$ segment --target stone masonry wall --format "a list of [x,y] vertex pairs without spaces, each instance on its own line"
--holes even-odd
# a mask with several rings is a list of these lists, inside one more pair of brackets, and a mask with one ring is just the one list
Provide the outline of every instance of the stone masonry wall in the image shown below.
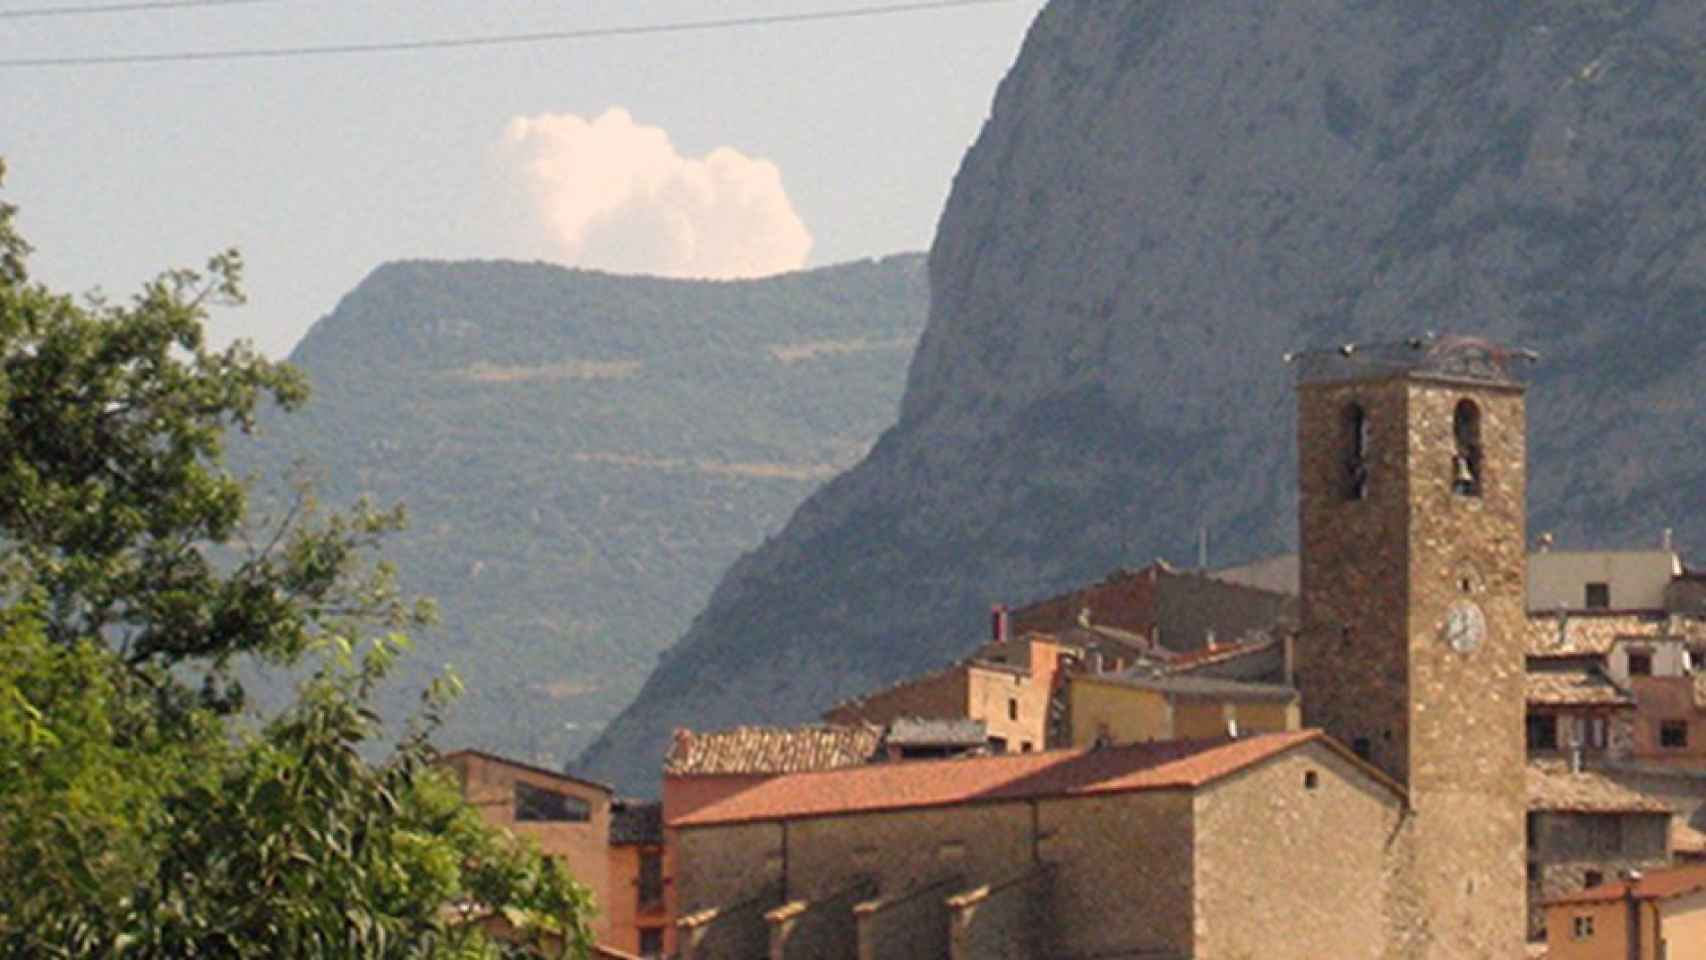
[[1018,803],[972,804],[943,809],[922,809],[802,820],[789,823],[787,882],[789,898],[813,899],[840,889],[852,877],[869,877],[876,885],[874,896],[896,896],[950,875],[964,876],[971,884],[1009,875],[1033,861],[1032,815],[1028,804]]
[[1156,791],[1115,796],[1067,798],[1040,801],[1038,811],[1040,860],[1052,867],[1058,938],[1055,956],[1142,955],[1146,952],[1190,956],[1194,917],[1193,892],[1192,794],[1187,791]]
[[1054,951],[1053,911],[1051,900],[1051,869],[1037,866],[1016,877],[951,898],[947,903],[951,912],[950,960],[1044,960],[1060,955]]
[[745,901],[768,891],[776,894],[766,908],[776,906],[782,901],[784,829],[777,822],[710,827],[677,829],[676,878],[681,915],[686,916],[702,910]]
[[[1410,568],[1404,624],[1409,639],[1410,761],[1408,780],[1414,814],[1415,882],[1428,922],[1422,955],[1439,957],[1512,955],[1525,941],[1524,867],[1526,798],[1524,724],[1526,685],[1526,422],[1520,388],[1413,378],[1407,382]],[[1454,416],[1465,401],[1479,412],[1480,491],[1472,496],[1453,491]],[[1486,628],[1475,649],[1461,650],[1448,641],[1448,618],[1473,603],[1484,618]]]
[[[1412,814],[1396,835],[1390,856],[1392,941],[1402,957],[1511,956],[1523,943],[1524,694],[1526,438],[1521,388],[1417,375],[1305,384],[1299,387],[1299,509],[1302,597],[1297,662],[1305,725],[1323,727],[1409,788]],[[1479,416],[1480,488],[1473,496],[1454,491],[1455,411],[1460,401],[1472,401]],[[1474,649],[1455,650],[1444,633],[1449,612],[1473,602],[1486,626]],[[1353,451],[1352,405],[1364,411],[1368,426],[1366,495],[1353,496],[1347,463]]]
[[944,900],[965,887],[963,879],[956,875],[896,896],[867,902],[856,907],[860,960],[941,960],[950,950],[949,928],[950,916]]
[[[1300,633],[1296,645],[1296,684],[1302,695],[1305,726],[1320,727],[1345,744],[1366,746],[1370,761],[1403,783],[1409,760],[1407,639],[1403,618],[1393,615],[1409,601],[1406,571],[1408,551],[1407,396],[1399,380],[1301,386],[1298,391],[1300,586]],[[1364,499],[1348,499],[1350,440],[1348,412],[1354,403],[1364,411],[1368,422],[1367,489]]]
[[868,899],[872,890],[868,882],[856,880],[840,891],[812,901],[795,901],[770,912],[766,918],[770,925],[770,960],[857,960],[858,946],[854,909],[855,905]]
[[1205,788],[1194,800],[1197,835],[1194,900],[1195,957],[1216,960],[1311,960],[1322,957],[1376,957],[1387,934],[1382,911],[1372,906],[1383,899],[1385,853],[1402,812],[1402,797],[1372,782],[1345,757],[1318,741]]

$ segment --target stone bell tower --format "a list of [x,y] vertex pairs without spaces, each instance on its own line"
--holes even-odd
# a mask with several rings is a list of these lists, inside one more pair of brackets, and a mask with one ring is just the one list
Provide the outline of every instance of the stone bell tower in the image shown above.
[[1355,345],[1293,357],[1298,373],[1299,513],[1301,596],[1296,681],[1303,698],[1305,724],[1323,729],[1408,788],[1409,810],[1389,849],[1387,909],[1393,933],[1387,956],[1453,958],[1517,956],[1525,939],[1525,760],[1523,734],[1525,683],[1525,389],[1512,373],[1512,362],[1534,356],[1469,337],[1429,337],[1392,344]]

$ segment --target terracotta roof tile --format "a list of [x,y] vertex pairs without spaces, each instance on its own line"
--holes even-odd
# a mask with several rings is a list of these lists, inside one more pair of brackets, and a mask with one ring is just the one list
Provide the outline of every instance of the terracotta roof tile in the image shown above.
[[778,774],[830,769],[868,763],[877,749],[882,730],[872,726],[813,725],[794,727],[739,727],[704,734],[678,728],[665,760],[664,773],[672,775]]
[[1675,638],[1697,644],[1706,643],[1706,622],[1697,618],[1673,617],[1660,613],[1613,612],[1572,612],[1562,617],[1553,613],[1531,612],[1528,617],[1526,639],[1528,656],[1536,658],[1578,656],[1601,656],[1608,653],[1618,640]]
[[1627,788],[1600,774],[1587,770],[1573,774],[1563,761],[1529,761],[1527,772],[1528,808],[1533,811],[1575,813],[1670,813],[1671,809],[1663,803],[1649,796]]
[[[1647,871],[1634,883],[1634,898],[1640,900],[1666,899],[1706,889],[1706,864]],[[1629,883],[1625,881],[1601,885],[1547,900],[1547,904],[1588,903],[1621,900],[1629,893]]]
[[1673,851],[1680,854],[1699,855],[1706,852],[1706,834],[1677,818],[1672,822],[1671,842]]
[[1529,705],[1552,706],[1615,706],[1632,707],[1636,704],[1633,696],[1615,685],[1612,681],[1596,668],[1582,667],[1577,669],[1554,671],[1542,671],[1532,670],[1528,672],[1526,700]]
[[[1198,787],[1305,743],[1318,740],[1350,758],[1350,753],[1316,730],[1259,735],[1235,740],[1160,741],[1087,750],[1072,750],[935,761],[916,761],[779,777],[671,821],[670,826],[695,826],[1065,796]],[[1371,768],[1365,768],[1371,776],[1398,793],[1400,789]]]

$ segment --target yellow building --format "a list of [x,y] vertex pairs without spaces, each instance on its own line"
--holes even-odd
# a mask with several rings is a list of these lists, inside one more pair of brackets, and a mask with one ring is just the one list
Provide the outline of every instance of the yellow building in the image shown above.
[[1153,679],[1105,675],[1071,675],[1067,690],[1071,745],[1075,747],[1156,740],[1197,739],[1297,730],[1302,725],[1299,694],[1291,687],[1188,676]]
[[1706,867],[1692,866],[1650,872],[1634,880],[1597,886],[1547,902],[1548,960],[1706,960]]

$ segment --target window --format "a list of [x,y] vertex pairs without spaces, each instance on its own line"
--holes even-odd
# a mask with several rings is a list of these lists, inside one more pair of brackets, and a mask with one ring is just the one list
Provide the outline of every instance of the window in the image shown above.
[[1482,455],[1480,439],[1480,415],[1478,407],[1471,401],[1463,400],[1458,403],[1454,412],[1453,425],[1455,448],[1452,465],[1452,491],[1464,496],[1480,497],[1482,489]]
[[1359,404],[1352,404],[1345,411],[1345,458],[1344,495],[1346,500],[1362,500],[1368,498],[1369,486],[1370,419]]
[[1593,888],[1602,885],[1603,881],[1603,873],[1598,870],[1587,870],[1584,874],[1584,888]]
[[1529,714],[1526,719],[1527,747],[1529,751],[1549,751],[1558,749],[1557,727],[1556,717],[1549,715]]
[[1307,790],[1313,790],[1317,789],[1319,780],[1317,771],[1311,770],[1306,770],[1304,776],[1304,788]]
[[1678,749],[1688,747],[1688,725],[1686,720],[1666,720],[1661,722],[1660,731],[1660,747]]
[[1022,753],[1028,753],[1033,751],[1033,745],[1031,741],[1021,741],[1020,749]]
[[1013,698],[1009,698],[1008,707],[1009,720],[1018,720],[1018,704],[1017,700]]
[[1578,915],[1573,918],[1572,935],[1574,939],[1579,940],[1591,939],[1594,934],[1593,916],[1589,915]]
[[1611,607],[1609,584],[1604,582],[1592,582],[1585,584],[1584,595],[1585,607],[1589,609],[1605,609]]
[[585,800],[555,791],[519,782],[514,785],[514,817],[517,822],[587,822],[590,818],[590,809]]
[[1628,671],[1631,676],[1650,676],[1652,672],[1652,656],[1650,652],[1630,650],[1627,655],[1628,663]]
[[1007,742],[1004,737],[990,736],[987,741],[991,753],[996,754],[1002,754],[1006,752],[1007,748]]
[[663,929],[659,927],[641,927],[639,931],[639,953],[644,957],[660,957],[663,952]]
[[664,888],[662,864],[662,851],[657,849],[642,849],[639,854],[638,875],[636,880],[637,906],[640,913],[655,909],[662,904]]
[[1597,750],[1604,750],[1607,746],[1608,723],[1606,718],[1601,715],[1588,718],[1586,726],[1586,744],[1589,748]]

